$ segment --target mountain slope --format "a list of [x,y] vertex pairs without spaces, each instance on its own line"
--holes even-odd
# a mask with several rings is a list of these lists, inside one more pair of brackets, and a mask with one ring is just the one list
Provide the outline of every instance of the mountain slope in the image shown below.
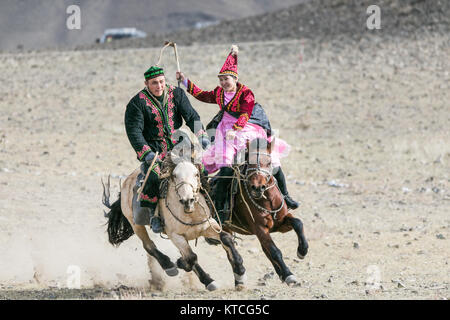
[[[450,34],[450,1],[437,0],[313,0],[273,12],[234,20],[224,21],[216,25],[201,29],[181,31],[164,34],[153,34],[144,39],[129,39],[100,46],[91,46],[91,48],[151,47],[160,47],[167,38],[182,45],[187,45],[205,43],[225,43],[290,39],[301,39],[334,40],[344,37],[348,39],[359,40],[375,35],[382,37],[410,37],[420,33],[437,32],[443,34]],[[375,3],[381,10],[381,30],[369,30],[366,23],[369,16],[366,9]]]
[[[149,33],[162,33],[192,27],[198,22],[204,22],[228,19],[234,19],[275,10],[298,3],[304,0],[286,0],[281,2],[276,0],[253,0],[245,1],[223,0],[166,0],[162,1],[152,0],[99,0],[95,1],[81,0],[64,0],[60,1],[44,0],[1,0],[0,5],[0,50],[10,50],[22,46],[26,49],[34,49],[55,46],[73,46],[92,43],[101,36],[105,28],[122,27],[135,27]],[[81,12],[81,30],[67,30],[66,21],[69,16],[66,12],[67,7],[72,4],[79,5]]]

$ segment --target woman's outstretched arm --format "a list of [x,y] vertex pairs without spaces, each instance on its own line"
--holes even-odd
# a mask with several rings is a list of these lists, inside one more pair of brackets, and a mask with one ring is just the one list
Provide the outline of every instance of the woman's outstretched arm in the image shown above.
[[177,79],[181,80],[186,87],[187,88],[187,92],[199,100],[206,103],[216,103],[216,97],[215,90],[209,91],[204,91],[195,85],[192,81],[185,77],[183,73],[179,72],[179,74],[177,71]]

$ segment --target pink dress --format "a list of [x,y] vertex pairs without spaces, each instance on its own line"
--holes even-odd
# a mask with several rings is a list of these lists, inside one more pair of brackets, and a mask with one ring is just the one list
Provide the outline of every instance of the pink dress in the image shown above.
[[[235,131],[237,136],[232,140],[226,140],[226,132],[229,130],[233,130],[233,126],[236,122],[236,119],[225,111],[223,117],[216,130],[215,139],[215,143],[203,153],[202,161],[206,169],[210,174],[225,166],[231,166],[233,163],[233,159],[237,152],[246,148],[246,143],[257,138],[262,138],[268,140],[269,142],[273,140],[273,137],[268,138],[265,130],[261,127],[248,121],[241,130]],[[290,147],[283,139],[275,138],[275,144],[272,148],[271,157],[273,168],[280,166],[280,158],[287,156],[290,150]],[[234,97],[235,93],[233,92],[229,93],[225,91],[224,96],[225,103],[227,103]]]

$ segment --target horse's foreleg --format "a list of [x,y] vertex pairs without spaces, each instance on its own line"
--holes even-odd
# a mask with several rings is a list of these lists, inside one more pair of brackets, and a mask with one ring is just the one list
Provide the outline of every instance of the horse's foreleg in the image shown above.
[[243,260],[241,256],[236,249],[232,238],[230,234],[222,231],[220,234],[216,232],[210,228],[205,231],[204,236],[208,238],[212,238],[221,241],[223,247],[227,253],[227,257],[232,267],[234,275],[235,281],[235,287],[239,289],[243,286],[246,280],[245,268],[243,265]]
[[219,288],[216,282],[211,278],[209,274],[208,274],[202,269],[198,263],[195,263],[193,267],[193,270],[199,278],[201,282],[205,285],[206,289],[210,291],[213,291]]
[[132,224],[132,227],[137,236],[142,240],[143,246],[147,253],[156,259],[168,276],[175,276],[178,274],[178,270],[174,263],[170,259],[170,258],[160,251],[157,248],[153,241],[149,237],[145,226]]
[[297,251],[297,255],[300,259],[304,259],[308,251],[308,243],[304,234],[303,225],[302,221],[300,219],[293,217],[289,217],[289,216],[285,218],[286,223],[290,223],[296,233],[298,238],[299,244]]
[[150,287],[153,289],[159,290],[163,290],[165,285],[163,277],[164,272],[163,274],[161,267],[155,258],[154,259],[151,255],[147,254],[147,263],[151,274]]
[[261,244],[263,250],[266,255],[273,265],[280,279],[288,284],[295,283],[296,279],[295,277],[284,262],[281,251],[277,248],[271,237],[267,228],[258,228],[255,233],[259,240]]
[[194,271],[198,277],[201,283],[210,291],[214,290],[218,288],[215,282],[200,266],[197,261],[197,256],[192,250],[187,240],[182,236],[174,233],[170,233],[169,237],[174,244],[179,250],[182,256],[177,261],[177,266],[187,272]]
[[170,239],[180,252],[182,257],[177,260],[177,266],[182,269],[188,272],[192,271],[193,266],[197,261],[197,256],[192,250],[187,241],[184,237],[176,233],[172,233],[168,235]]

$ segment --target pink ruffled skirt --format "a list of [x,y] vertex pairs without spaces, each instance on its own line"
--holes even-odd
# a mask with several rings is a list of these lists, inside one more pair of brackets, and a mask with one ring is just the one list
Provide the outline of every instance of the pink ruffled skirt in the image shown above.
[[[229,166],[233,164],[233,160],[237,152],[246,148],[246,142],[259,138],[267,139],[270,143],[273,139],[273,136],[268,139],[266,132],[262,127],[251,123],[247,123],[242,130],[236,132],[236,137],[232,140],[226,140],[226,132],[229,130],[233,130],[233,126],[237,119],[225,112],[221,121],[216,129],[215,142],[210,148],[203,153],[202,160],[206,170],[210,173],[214,172],[225,166]],[[286,157],[290,150],[290,146],[283,139],[275,138],[275,146],[272,146],[271,159],[273,168],[280,166],[280,158]]]

